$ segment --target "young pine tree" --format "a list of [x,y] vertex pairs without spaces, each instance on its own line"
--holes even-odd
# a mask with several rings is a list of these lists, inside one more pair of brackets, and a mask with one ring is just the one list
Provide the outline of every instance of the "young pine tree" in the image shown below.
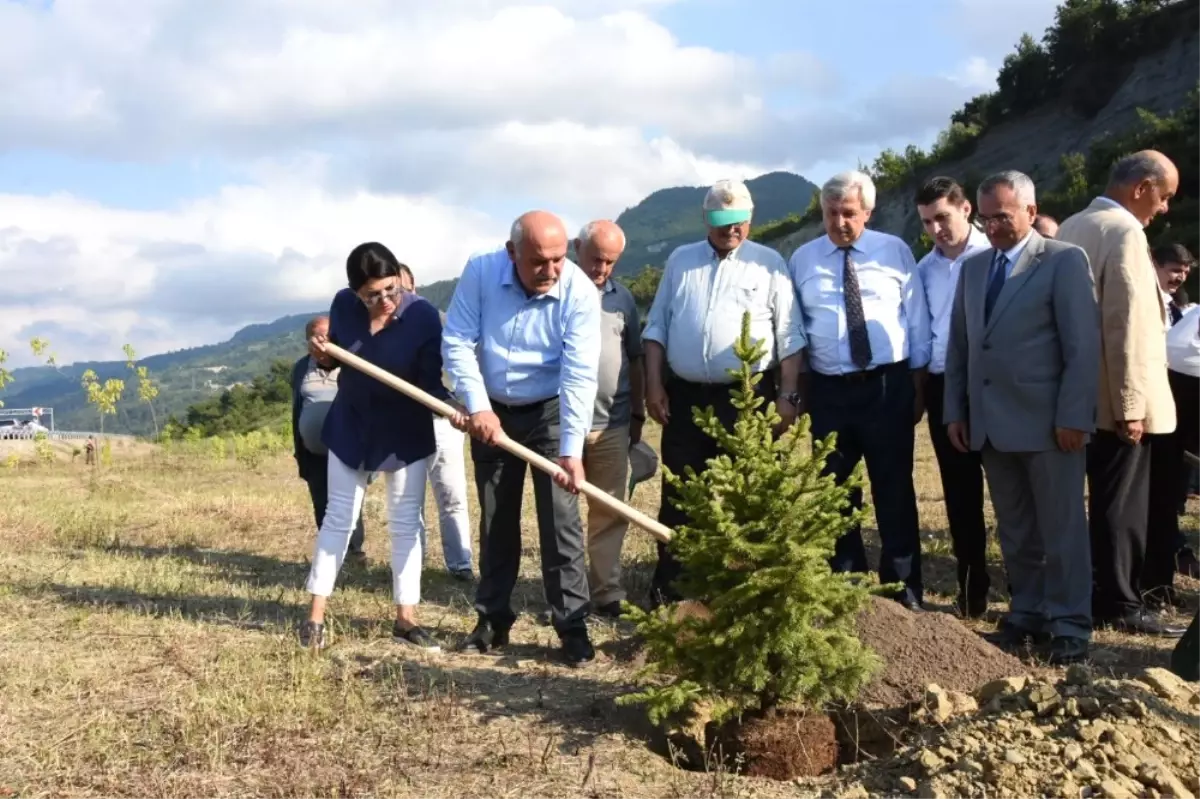
[[795,703],[813,708],[831,699],[851,700],[876,669],[879,659],[856,638],[855,618],[873,591],[859,577],[832,573],[828,562],[838,537],[861,517],[862,511],[843,516],[852,488],[862,483],[861,464],[843,486],[821,472],[834,447],[834,436],[813,443],[811,458],[802,443],[810,428],[806,415],[776,440],[773,430],[781,419],[773,406],[753,394],[759,378],[751,370],[766,349],[750,337],[748,313],[735,351],[742,364],[732,394],[738,413],[733,431],[724,430],[711,408],[693,410],[698,425],[719,442],[722,453],[699,476],[689,467],[683,477],[663,469],[663,475],[678,491],[678,506],[688,514],[689,523],[675,530],[669,547],[684,569],[677,586],[683,595],[703,605],[686,614],[681,606],[660,608],[650,614],[627,604],[629,615],[647,645],[647,664],[640,677],[658,677],[643,691],[623,697],[621,703],[643,703],[656,725],[698,701],[709,704],[712,720],[718,723],[746,712]]

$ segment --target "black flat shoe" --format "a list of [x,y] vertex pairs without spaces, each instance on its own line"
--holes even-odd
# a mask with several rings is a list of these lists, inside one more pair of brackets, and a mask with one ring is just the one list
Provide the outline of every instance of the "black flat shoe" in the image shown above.
[[1103,625],[1119,631],[1131,634],[1165,638],[1179,638],[1183,636],[1186,628],[1172,626],[1145,610],[1139,610],[1122,616],[1102,621]]
[[396,642],[411,646],[429,652],[441,652],[441,646],[429,633],[419,626],[414,626],[405,630],[397,621],[393,627],[393,638]]

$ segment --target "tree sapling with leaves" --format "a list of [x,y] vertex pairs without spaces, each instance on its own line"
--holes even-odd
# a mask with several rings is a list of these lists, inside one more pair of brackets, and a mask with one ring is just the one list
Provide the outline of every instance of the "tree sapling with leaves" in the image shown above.
[[777,440],[772,431],[781,420],[774,406],[755,396],[752,366],[763,356],[765,344],[751,340],[747,313],[735,351],[741,363],[732,392],[738,415],[732,432],[724,429],[711,407],[693,410],[698,425],[717,441],[723,451],[701,475],[688,468],[682,477],[664,468],[662,477],[678,489],[677,505],[688,514],[689,523],[675,530],[669,547],[684,569],[676,585],[691,601],[646,612],[626,603],[626,612],[647,644],[647,664],[640,676],[664,678],[619,702],[646,704],[652,722],[658,724],[698,703],[706,703],[714,723],[735,719],[750,711],[764,711],[792,703],[814,708],[829,700],[853,698],[877,668],[878,658],[857,639],[854,621],[872,593],[861,575],[833,573],[829,564],[837,539],[862,517],[862,510],[844,516],[852,490],[862,482],[862,464],[842,486],[821,471],[834,446],[834,436],[813,443],[811,457],[803,452],[810,421],[805,415]]

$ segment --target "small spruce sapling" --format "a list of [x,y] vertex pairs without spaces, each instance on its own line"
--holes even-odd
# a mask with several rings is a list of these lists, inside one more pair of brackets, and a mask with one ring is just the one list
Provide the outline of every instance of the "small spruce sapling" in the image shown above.
[[692,409],[697,424],[724,450],[700,475],[688,466],[683,477],[663,468],[663,477],[678,490],[677,506],[688,514],[689,523],[675,530],[669,547],[684,569],[677,585],[683,595],[701,603],[700,612],[683,612],[679,605],[646,612],[626,603],[625,610],[645,642],[648,658],[640,678],[654,678],[644,690],[620,698],[621,704],[645,704],[652,723],[659,724],[701,702],[707,705],[713,721],[719,723],[788,703],[815,707],[833,699],[852,700],[880,664],[877,657],[857,639],[855,619],[873,592],[860,575],[832,573],[829,563],[837,539],[863,516],[861,510],[846,514],[852,489],[862,484],[861,463],[843,485],[821,471],[834,446],[834,436],[812,443],[811,458],[803,450],[810,423],[806,415],[777,439],[772,432],[781,419],[774,406],[754,394],[759,377],[752,370],[765,353],[764,343],[751,339],[747,313],[735,351],[741,363],[732,392],[737,418],[732,431],[724,429],[711,407]]

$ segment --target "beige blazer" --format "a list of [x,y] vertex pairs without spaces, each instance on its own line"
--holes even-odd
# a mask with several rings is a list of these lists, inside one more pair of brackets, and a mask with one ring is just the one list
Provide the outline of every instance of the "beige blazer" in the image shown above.
[[1085,209],[1061,223],[1056,239],[1082,247],[1089,259],[1101,321],[1101,356],[1097,410],[1097,428],[1114,431],[1117,421],[1143,420],[1147,434],[1171,433],[1177,424],[1175,407],[1167,376],[1165,328],[1168,313],[1162,300],[1145,232],[1140,222],[1125,209],[1098,197]]

